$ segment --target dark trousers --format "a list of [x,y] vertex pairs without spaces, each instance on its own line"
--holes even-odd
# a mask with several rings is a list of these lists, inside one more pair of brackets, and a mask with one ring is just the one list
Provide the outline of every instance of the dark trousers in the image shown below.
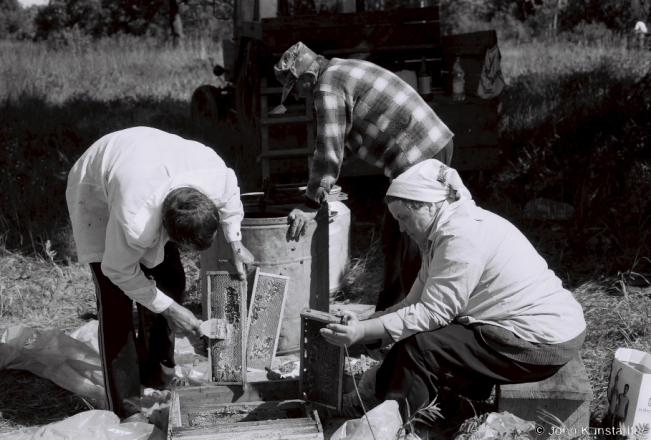
[[[145,384],[153,378],[160,377],[161,371],[161,364],[167,367],[174,367],[174,337],[165,317],[154,313],[138,304],[138,336],[136,340],[133,319],[133,301],[101,272],[101,263],[90,263],[96,288],[99,325],[98,340],[103,369],[105,390],[108,408],[122,419],[134,414],[140,412],[140,384]],[[185,290],[185,274],[177,247],[170,242],[165,245],[165,257],[163,262],[152,269],[140,266],[147,277],[156,281],[157,288],[180,304]]]
[[434,331],[419,333],[398,342],[392,347],[377,373],[376,380],[376,397],[380,400],[398,400],[403,417],[407,415],[404,401],[408,401],[411,414],[431,401],[438,395],[439,387],[444,386],[466,397],[477,400],[486,400],[490,395],[493,385],[500,384],[532,382],[546,379],[556,373],[562,366],[546,366],[527,364],[507,358],[489,347],[472,327],[454,323]]
[[[384,258],[384,282],[383,289],[380,293],[376,305],[376,310],[381,311],[386,309],[402,300],[409,292],[417,276],[421,266],[421,258],[419,246],[410,238],[406,232],[400,232],[399,223],[393,217],[387,207],[381,226],[381,245]],[[434,158],[449,166],[451,162],[453,153],[453,141],[451,140]]]

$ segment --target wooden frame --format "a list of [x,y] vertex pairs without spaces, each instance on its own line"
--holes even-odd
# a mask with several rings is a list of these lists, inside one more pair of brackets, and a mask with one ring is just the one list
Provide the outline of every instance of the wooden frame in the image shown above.
[[[219,382],[215,381],[215,372],[213,368],[213,348],[217,346],[229,344],[228,340],[224,341],[218,340],[210,340],[208,351],[209,366],[211,370],[211,380],[222,385],[240,385],[246,390],[246,379],[247,375],[246,356],[247,330],[247,285],[246,281],[233,280],[239,284],[239,315],[241,346],[241,369],[240,374],[242,381],[229,381]],[[218,276],[227,277],[231,279],[237,275],[229,271],[206,271],[207,289],[207,319],[213,318],[212,313],[212,307],[213,287],[212,276]],[[225,318],[220,316],[213,316],[217,318]]]
[[[304,399],[324,407],[341,411],[343,394],[344,356],[344,348],[330,344],[318,334],[311,334],[312,330],[308,330],[309,326],[324,327],[329,323],[341,323],[341,318],[324,312],[308,309],[304,309],[301,313],[301,333],[299,390]],[[328,394],[334,382],[336,391],[334,396]],[[317,374],[312,374],[314,370],[319,370]]]
[[313,410],[309,404],[301,401],[264,401],[229,403],[207,403],[187,400],[184,394],[180,391],[172,391],[168,421],[167,438],[176,440],[180,439],[191,440],[219,440],[224,439],[251,440],[263,438],[282,440],[324,440],[323,429],[317,411]]
[[[254,315],[258,297],[259,297],[258,291],[260,278],[266,278],[271,279],[284,280],[284,285],[281,303],[279,309],[279,314],[275,324],[275,332],[273,336],[274,340],[271,352],[271,356],[268,361],[264,366],[270,368],[277,349],[280,332],[282,325],[283,314],[289,285],[290,278],[286,276],[264,273],[260,272],[257,267],[250,301],[251,305],[248,312],[247,327],[247,345],[246,349],[247,365],[258,364],[254,361],[252,362],[250,350],[254,347],[254,342],[250,340],[252,334],[256,332],[256,328],[251,329],[258,321]],[[271,329],[264,327],[267,331]],[[259,326],[263,327],[262,322]]]

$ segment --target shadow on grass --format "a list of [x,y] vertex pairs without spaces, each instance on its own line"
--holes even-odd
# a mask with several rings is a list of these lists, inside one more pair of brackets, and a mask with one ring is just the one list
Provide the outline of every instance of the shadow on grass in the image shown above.
[[93,406],[92,402],[86,401],[78,395],[62,388],[47,379],[40,378],[29,372],[20,370],[1,370],[0,375],[0,407],[2,411],[0,419],[0,433],[10,432],[20,428],[44,425],[58,421],[89,409]]
[[217,123],[199,127],[190,120],[189,102],[169,98],[130,97],[109,101],[99,101],[80,95],[61,104],[52,105],[40,96],[23,95],[20,99],[0,103],[0,158],[4,171],[0,176],[0,244],[11,250],[42,253],[46,240],[50,240],[61,258],[75,254],[71,243],[65,195],[67,174],[80,155],[98,139],[108,133],[135,126],[150,126],[212,146],[230,167],[240,143],[236,127],[231,124]]
[[[511,84],[502,98],[504,107],[500,137],[502,143],[510,147],[502,168],[495,173],[489,186],[479,190],[487,201],[488,207],[517,224],[552,265],[561,270],[570,284],[575,286],[587,277],[609,275],[632,270],[651,273],[649,220],[651,213],[651,72],[641,77],[622,76],[613,65],[606,63],[593,71],[565,74],[545,75],[539,74],[523,75]],[[575,215],[568,221],[546,222],[523,219],[521,213],[526,202],[539,197],[568,203],[575,208]]]

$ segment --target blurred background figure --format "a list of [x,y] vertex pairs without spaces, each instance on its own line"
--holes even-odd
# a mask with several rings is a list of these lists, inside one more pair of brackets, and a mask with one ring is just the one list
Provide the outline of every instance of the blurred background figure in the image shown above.
[[646,24],[642,21],[638,21],[635,26],[634,30],[635,36],[635,40],[634,40],[638,50],[645,50],[645,44],[646,36],[648,32]]

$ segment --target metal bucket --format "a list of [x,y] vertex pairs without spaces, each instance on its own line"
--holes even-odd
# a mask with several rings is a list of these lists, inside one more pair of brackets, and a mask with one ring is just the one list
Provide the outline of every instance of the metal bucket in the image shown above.
[[328,206],[330,215],[329,234],[329,291],[331,295],[341,288],[344,281],[347,266],[350,261],[350,239],[351,213],[349,208],[341,201],[328,202]]
[[[241,224],[242,243],[253,255],[261,272],[286,276],[290,278],[277,351],[278,356],[298,351],[300,347],[300,311],[306,307],[327,312],[329,308],[329,237],[328,210],[325,204],[316,217],[308,226],[306,234],[299,241],[289,240],[287,236],[289,228],[287,216],[295,205],[267,206],[262,213],[259,206],[250,206],[250,202],[245,204],[245,216]],[[205,271],[220,270],[219,260],[231,259],[230,246],[220,232],[218,236],[211,248],[201,253],[201,272],[204,318],[207,311],[207,293]]]

